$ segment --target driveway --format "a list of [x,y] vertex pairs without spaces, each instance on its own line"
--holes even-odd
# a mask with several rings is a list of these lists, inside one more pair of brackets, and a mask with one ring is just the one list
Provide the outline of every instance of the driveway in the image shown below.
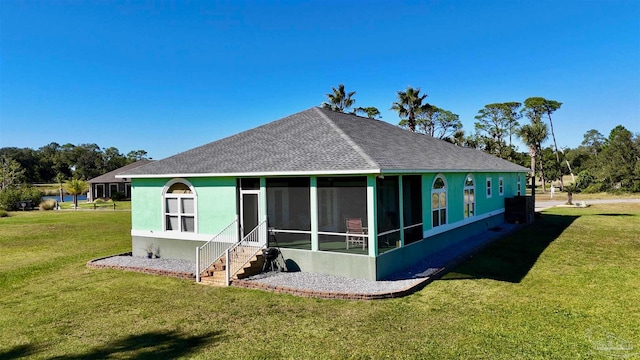
[[[613,199],[602,199],[584,200],[576,199],[574,195],[574,203],[583,201],[587,204],[595,204],[618,203],[640,203],[640,199]],[[537,200],[535,203],[535,211],[537,212],[553,207],[557,205],[561,205],[566,203],[566,195],[564,198],[560,198],[557,200]]]

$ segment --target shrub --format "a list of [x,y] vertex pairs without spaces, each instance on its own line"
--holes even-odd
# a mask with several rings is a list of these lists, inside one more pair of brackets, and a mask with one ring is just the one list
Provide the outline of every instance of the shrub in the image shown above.
[[31,204],[38,204],[41,202],[42,194],[40,190],[34,187],[23,187],[19,189],[3,189],[0,193],[0,210],[11,211],[20,210],[20,203],[24,201],[31,202]]
[[582,190],[586,189],[595,182],[595,178],[588,170],[584,170],[579,173],[578,174],[575,183],[577,189]]
[[18,209],[18,204],[21,199],[20,191],[16,189],[3,189],[0,193],[0,210],[10,211],[14,211]]
[[111,195],[111,200],[116,201],[120,201],[124,199],[125,199],[125,194],[121,192],[116,192]]
[[57,206],[57,201],[53,199],[48,199],[40,203],[39,208],[41,210],[52,210],[56,208]]
[[31,203],[35,205],[40,203],[42,199],[43,194],[42,193],[38,188],[30,186],[26,187],[21,188],[21,197],[20,201],[31,201]]
[[599,193],[605,191],[606,188],[605,187],[603,183],[595,183],[590,185],[582,191],[585,193]]
[[0,218],[4,217],[8,217],[9,215],[6,211],[2,210],[0,210]]

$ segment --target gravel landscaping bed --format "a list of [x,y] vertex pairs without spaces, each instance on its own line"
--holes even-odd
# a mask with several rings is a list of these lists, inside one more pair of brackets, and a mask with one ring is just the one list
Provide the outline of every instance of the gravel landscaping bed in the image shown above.
[[424,278],[418,278],[401,280],[383,281],[375,281],[360,279],[356,279],[322,274],[302,272],[270,272],[257,275],[243,280],[254,282],[268,286],[275,287],[291,288],[303,291],[331,293],[358,294],[375,294],[394,293],[399,292],[417,285],[424,281]]
[[[354,298],[368,299],[401,296],[408,294],[420,288],[433,279],[436,274],[443,271],[445,267],[451,267],[458,263],[496,239],[504,236],[516,229],[519,225],[501,224],[500,226],[468,239],[454,246],[450,246],[432,255],[411,267],[396,273],[381,281],[375,281],[322,274],[305,272],[267,272],[234,282],[237,286],[289,293],[296,295],[335,298]],[[90,261],[87,266],[98,268],[112,268],[185,278],[194,278],[195,262],[186,260],[166,259],[150,259],[143,257],[135,257],[130,254],[124,254]]]
[[161,258],[151,259],[143,257],[132,256],[129,254],[123,254],[90,261],[86,264],[90,267],[99,268],[110,268],[134,271],[152,274],[172,276],[182,278],[195,278],[194,272],[195,268],[195,262],[186,260]]

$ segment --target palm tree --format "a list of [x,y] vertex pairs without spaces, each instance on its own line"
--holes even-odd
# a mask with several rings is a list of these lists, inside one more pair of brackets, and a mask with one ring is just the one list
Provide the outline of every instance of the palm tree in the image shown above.
[[[531,157],[531,169],[533,173],[533,180],[534,184],[531,192],[535,193],[535,174],[536,156],[541,153],[542,148],[541,147],[542,142],[548,137],[548,133],[546,124],[539,122],[534,122],[531,124],[525,124],[516,133],[529,148],[529,152]],[[543,193],[544,191],[544,171],[541,163],[539,165],[543,185]]]
[[326,94],[329,102],[324,102],[321,107],[340,112],[344,112],[350,108],[355,103],[355,99],[352,99],[352,96],[357,92],[353,91],[346,94],[344,84],[339,84],[337,89],[332,86],[332,93]]
[[361,114],[365,115],[370,119],[379,119],[381,118],[380,111],[375,107],[359,107],[355,109],[354,108],[354,113],[357,114]]
[[64,187],[67,192],[73,196],[74,207],[77,208],[78,206],[78,202],[77,197],[81,194],[89,189],[89,185],[86,181],[75,179],[65,182]]
[[420,94],[420,88],[415,89],[409,86],[406,91],[398,91],[397,94],[398,100],[392,104],[391,110],[397,111],[400,118],[407,120],[407,124],[410,131],[415,132],[416,130],[416,116],[420,113],[428,109],[432,106],[428,104],[422,104],[423,100],[429,95],[425,94]]

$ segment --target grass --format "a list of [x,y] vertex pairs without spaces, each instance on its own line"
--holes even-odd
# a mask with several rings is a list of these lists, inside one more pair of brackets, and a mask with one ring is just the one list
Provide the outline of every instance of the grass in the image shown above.
[[619,353],[597,349],[601,339],[618,339],[634,346],[625,354],[640,354],[640,238],[640,204],[595,205],[584,209],[553,209],[546,211],[536,224],[502,240],[412,296],[397,299],[368,302],[310,299],[243,289],[205,287],[186,280],[112,270],[92,270],[85,267],[86,260],[130,250],[130,212],[107,211],[20,212],[0,221],[0,358],[47,358],[70,359],[99,358],[239,358],[243,359],[302,358],[563,359],[607,359]]

